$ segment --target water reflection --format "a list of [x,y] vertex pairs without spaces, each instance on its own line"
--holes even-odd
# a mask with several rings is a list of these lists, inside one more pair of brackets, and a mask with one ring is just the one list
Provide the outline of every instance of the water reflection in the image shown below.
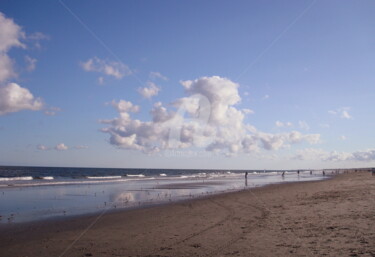
[[254,174],[248,174],[245,178],[245,184],[243,174],[236,176],[221,178],[195,178],[165,179],[161,178],[152,180],[124,181],[105,183],[101,183],[70,185],[39,186],[25,187],[8,187],[0,189],[0,223],[5,223],[22,222],[55,217],[59,217],[98,212],[104,210],[115,208],[131,208],[148,205],[172,202],[184,199],[189,199],[205,195],[262,186],[268,184],[286,182],[315,180],[323,178],[323,174],[311,174],[303,172],[299,174],[285,172],[283,176],[281,172],[272,174],[268,173]]

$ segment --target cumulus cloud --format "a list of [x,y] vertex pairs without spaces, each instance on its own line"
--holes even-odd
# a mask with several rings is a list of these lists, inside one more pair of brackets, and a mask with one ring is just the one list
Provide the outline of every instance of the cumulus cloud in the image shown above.
[[119,117],[112,119],[99,121],[107,127],[101,129],[101,131],[110,135],[109,142],[113,145],[125,149],[139,150],[148,153],[160,151],[164,149],[196,147],[204,147],[206,151],[222,153],[229,156],[239,153],[250,153],[262,150],[276,150],[294,144],[302,143],[315,144],[320,141],[320,134],[303,134],[297,131],[292,131],[288,133],[272,134],[259,131],[253,126],[244,122],[245,114],[250,112],[236,107],[241,101],[238,91],[238,84],[228,79],[217,76],[213,76],[179,82],[185,89],[186,96],[173,101],[168,108],[160,102],[155,103],[150,113],[151,121],[142,121],[133,117],[140,107],[124,100],[112,101],[111,105],[118,111]]
[[35,98],[32,94],[28,89],[22,87],[15,83],[9,83],[8,85],[0,88],[0,115],[2,115],[13,112],[17,112],[23,110],[32,110],[34,111],[42,109],[43,103],[40,98]]
[[104,74],[108,76],[111,76],[117,78],[115,79],[120,79],[124,77],[125,76],[132,74],[132,72],[128,66],[120,62],[111,61],[100,59],[97,57],[93,57],[84,62],[81,63],[81,67],[86,71],[91,72],[96,72]]
[[8,79],[16,77],[17,75],[13,68],[13,61],[8,55],[0,53],[0,83],[8,80]]
[[121,100],[117,102],[114,99],[110,104],[114,107],[116,108],[119,113],[137,112],[140,110],[139,106],[135,105],[134,105],[130,102],[129,101]]
[[160,88],[154,83],[149,81],[148,83],[147,81],[147,86],[142,88],[138,88],[138,93],[142,95],[142,97],[149,99],[151,99],[151,97],[156,96],[160,90]]
[[167,77],[163,75],[159,72],[150,72],[149,77],[152,79],[161,79],[167,81],[168,79]]
[[339,108],[335,110],[329,110],[328,113],[330,114],[339,116],[340,118],[347,119],[352,119],[352,117],[349,112],[351,108],[349,107],[343,107]]
[[7,18],[4,14],[0,12],[0,52],[2,53],[7,52],[10,48],[15,47],[20,47],[24,48],[26,47],[21,41],[21,39],[25,38],[25,34],[22,30],[22,29],[18,24],[14,23],[13,19]]
[[25,44],[20,41],[25,38],[25,34],[20,26],[15,23],[12,19],[8,18],[2,13],[0,11],[0,83],[9,80],[9,79],[18,76],[14,70],[13,65],[13,61],[8,55],[8,51],[12,48],[17,47],[26,48]]
[[63,143],[59,143],[61,144],[57,144],[54,149],[59,151],[63,151],[68,150],[68,147]]

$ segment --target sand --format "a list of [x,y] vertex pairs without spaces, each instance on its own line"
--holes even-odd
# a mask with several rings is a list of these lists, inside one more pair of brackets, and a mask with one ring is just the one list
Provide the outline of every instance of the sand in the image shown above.
[[323,181],[281,184],[183,202],[143,209],[108,213],[101,216],[88,216],[23,224],[16,224],[0,227],[0,256],[113,256],[169,256],[173,257],[182,256],[375,256],[375,177],[368,172],[355,172],[336,176],[332,179]]

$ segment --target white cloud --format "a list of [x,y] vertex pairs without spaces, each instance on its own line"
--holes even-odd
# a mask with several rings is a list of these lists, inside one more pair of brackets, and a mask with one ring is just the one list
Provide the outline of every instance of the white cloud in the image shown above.
[[341,118],[347,119],[351,119],[353,117],[347,112],[349,111],[343,110],[341,113]]
[[156,96],[160,90],[160,88],[154,83],[149,81],[148,83],[147,81],[147,86],[143,88],[138,88],[138,93],[140,93],[144,98],[151,99],[151,97]]
[[286,122],[276,121],[275,124],[276,126],[281,128],[282,127],[292,127],[293,125],[294,124],[290,122]]
[[43,103],[40,98],[35,98],[27,88],[23,88],[15,83],[10,83],[6,86],[0,87],[0,115],[2,115],[13,112],[17,112],[23,110],[32,110],[34,111],[42,109]]
[[81,67],[86,71],[93,72],[98,72],[106,75],[109,76],[115,77],[116,79],[120,79],[125,76],[132,74],[132,72],[127,65],[124,64],[120,62],[111,61],[100,59],[96,57],[93,57],[84,62],[81,63]]
[[[26,45],[20,41],[27,39],[26,35],[22,29],[18,24],[14,23],[13,19],[7,18],[4,14],[0,12],[0,115],[2,115],[13,112],[17,112],[23,110],[40,110],[43,106],[41,99],[35,98],[29,90],[20,86],[15,83],[4,84],[9,81],[9,79],[17,77],[17,74],[14,69],[14,62],[8,55],[9,50],[16,47],[22,48],[26,48]],[[31,71],[35,69],[36,60],[26,55],[25,60],[27,64],[27,70]]]
[[46,146],[41,144],[40,143],[37,147],[38,151],[39,150],[45,151],[50,149]]
[[247,108],[243,109],[242,108],[242,112],[245,114],[252,114],[256,113],[252,110]]
[[353,152],[352,155],[353,156],[352,158],[357,161],[375,161],[375,149],[367,149],[369,150],[359,151]]
[[0,52],[3,53],[7,52],[10,48],[15,47],[20,47],[24,48],[26,47],[20,40],[24,38],[25,38],[25,33],[23,32],[21,27],[15,23],[14,23],[13,19],[7,18],[4,14],[0,12]]
[[299,127],[302,129],[307,130],[311,129],[310,128],[306,121],[299,121],[298,124],[299,122]]
[[59,143],[61,144],[56,145],[54,149],[59,151],[63,151],[68,150],[68,147],[63,143]]
[[7,81],[8,79],[13,78],[17,76],[17,74],[14,70],[13,65],[13,61],[8,55],[0,53],[0,83],[3,82]]
[[187,96],[173,101],[169,110],[160,102],[155,103],[150,113],[151,121],[142,121],[134,118],[132,113],[139,111],[139,107],[130,102],[122,100],[118,102],[113,101],[111,105],[115,107],[119,113],[119,117],[109,120],[103,120],[99,122],[108,126],[100,130],[110,135],[109,143],[120,148],[138,150],[147,153],[160,151],[164,149],[198,147],[203,147],[208,151],[222,153],[228,157],[240,153],[250,153],[262,150],[276,150],[294,144],[306,142],[313,145],[319,142],[320,134],[303,134],[297,131],[287,133],[275,134],[266,133],[259,131],[252,125],[244,123],[244,118],[246,111],[236,108],[241,99],[238,93],[239,85],[225,78],[214,76],[212,77],[203,77],[195,80],[181,81]]
[[298,150],[297,153],[291,159],[304,160],[329,161],[337,162],[348,161],[353,161],[364,162],[375,161],[375,149],[371,149],[349,153],[347,152],[342,152],[334,151],[328,152],[321,149],[317,149],[307,148],[308,149]]
[[352,119],[352,117],[349,112],[351,108],[349,107],[341,107],[335,110],[329,110],[328,113],[333,115],[337,115],[344,119]]
[[167,77],[163,75],[159,72],[150,72],[149,76],[150,76],[151,79],[161,79],[167,81],[168,79]]
[[129,101],[121,100],[117,102],[114,99],[110,104],[114,107],[116,108],[119,113],[136,112],[138,112],[140,108],[136,105],[134,105],[130,102]]
[[27,65],[26,70],[30,72],[34,70],[35,70],[36,66],[37,59],[33,58],[32,58],[29,56],[25,56],[25,60],[26,64]]
[[9,79],[17,76],[17,74],[14,70],[13,65],[13,60],[9,57],[7,53],[11,48],[16,47],[27,48],[20,40],[25,38],[25,34],[20,26],[15,23],[12,19],[8,18],[2,13],[0,11],[0,83],[8,80]]

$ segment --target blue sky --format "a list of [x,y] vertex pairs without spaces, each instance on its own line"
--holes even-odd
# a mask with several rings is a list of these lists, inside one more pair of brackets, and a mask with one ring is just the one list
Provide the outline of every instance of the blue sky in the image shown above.
[[105,167],[267,169],[351,167],[369,167],[375,165],[374,111],[375,87],[375,3],[370,1],[128,1],[0,1],[0,165],[27,165]]

